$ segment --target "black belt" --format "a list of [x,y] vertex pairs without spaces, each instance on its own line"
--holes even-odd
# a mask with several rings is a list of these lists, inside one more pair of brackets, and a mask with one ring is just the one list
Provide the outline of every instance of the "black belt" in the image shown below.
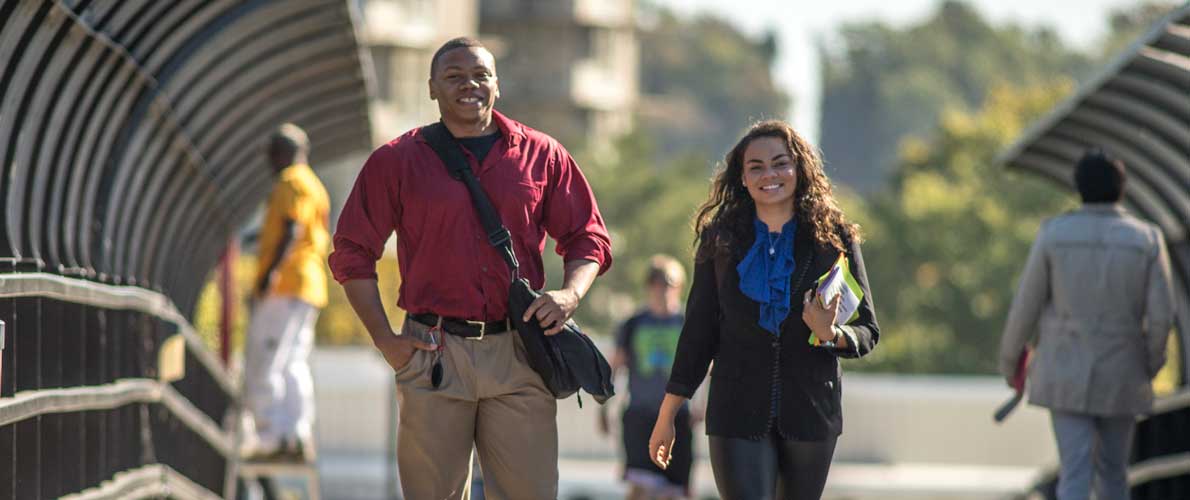
[[427,326],[433,327],[438,325],[440,320],[442,329],[448,333],[461,337],[468,338],[481,339],[487,334],[498,334],[512,329],[511,322],[506,318],[501,320],[485,322],[446,317],[442,317],[432,313],[424,313],[422,314],[410,314],[410,318],[417,322]]

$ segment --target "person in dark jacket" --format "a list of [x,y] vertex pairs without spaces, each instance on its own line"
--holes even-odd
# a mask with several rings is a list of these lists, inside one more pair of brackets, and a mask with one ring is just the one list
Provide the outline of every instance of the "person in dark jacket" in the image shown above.
[[[754,125],[726,156],[725,164],[714,179],[710,197],[696,216],[697,246],[693,279],[683,326],[665,396],[649,444],[650,459],[665,468],[674,452],[674,418],[684,402],[693,395],[714,361],[707,407],[707,430],[711,463],[717,487],[723,499],[819,499],[824,488],[837,438],[842,433],[840,357],[855,358],[868,354],[878,342],[879,331],[860,247],[859,227],[848,222],[836,203],[818,153],[788,123],[768,120]],[[814,291],[816,280],[828,272],[842,254],[861,294],[855,314],[836,323],[839,299],[824,304]]]

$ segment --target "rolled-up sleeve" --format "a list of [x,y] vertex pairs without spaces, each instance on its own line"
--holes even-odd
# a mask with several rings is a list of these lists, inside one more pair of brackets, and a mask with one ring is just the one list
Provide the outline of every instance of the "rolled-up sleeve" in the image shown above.
[[550,158],[551,182],[546,186],[544,224],[547,233],[556,240],[556,252],[562,256],[564,261],[589,260],[599,263],[601,274],[607,271],[612,264],[611,242],[592,190],[576,162],[561,145],[557,145],[556,150]]
[[667,393],[691,399],[704,379],[710,364],[718,352],[719,334],[719,301],[713,259],[708,258],[700,262],[696,262],[689,296],[687,301],[685,321],[678,342],[669,380],[666,389]]
[[333,239],[333,250],[329,257],[329,265],[334,279],[340,283],[357,279],[377,279],[376,262],[383,254],[385,243],[394,230],[400,211],[399,201],[397,197],[399,177],[393,174],[396,166],[391,146],[385,145],[373,152],[361,170],[340,215]]

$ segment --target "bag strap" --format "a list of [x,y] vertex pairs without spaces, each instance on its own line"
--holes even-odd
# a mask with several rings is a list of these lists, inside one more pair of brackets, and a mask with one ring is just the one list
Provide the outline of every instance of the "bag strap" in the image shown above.
[[512,280],[519,279],[519,265],[512,247],[510,233],[504,225],[486,193],[476,177],[456,140],[444,124],[439,121],[421,128],[422,135],[430,145],[446,168],[451,177],[464,183],[471,196],[474,207],[478,215],[489,244],[499,252],[511,271]]

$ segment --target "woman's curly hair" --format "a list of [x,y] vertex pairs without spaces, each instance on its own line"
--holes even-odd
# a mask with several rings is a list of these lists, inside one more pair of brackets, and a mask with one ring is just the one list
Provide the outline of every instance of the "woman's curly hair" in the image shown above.
[[816,243],[820,246],[845,251],[844,240],[859,242],[860,236],[858,226],[848,222],[835,201],[829,179],[825,175],[821,158],[816,150],[786,122],[777,119],[755,123],[729,152],[713,177],[709,198],[700,208],[695,219],[696,247],[696,260],[700,262],[718,255],[741,256],[753,237],[753,221],[756,211],[754,202],[743,183],[742,175],[745,150],[752,140],[763,137],[774,137],[785,141],[796,166],[795,215],[800,230],[810,230]]

